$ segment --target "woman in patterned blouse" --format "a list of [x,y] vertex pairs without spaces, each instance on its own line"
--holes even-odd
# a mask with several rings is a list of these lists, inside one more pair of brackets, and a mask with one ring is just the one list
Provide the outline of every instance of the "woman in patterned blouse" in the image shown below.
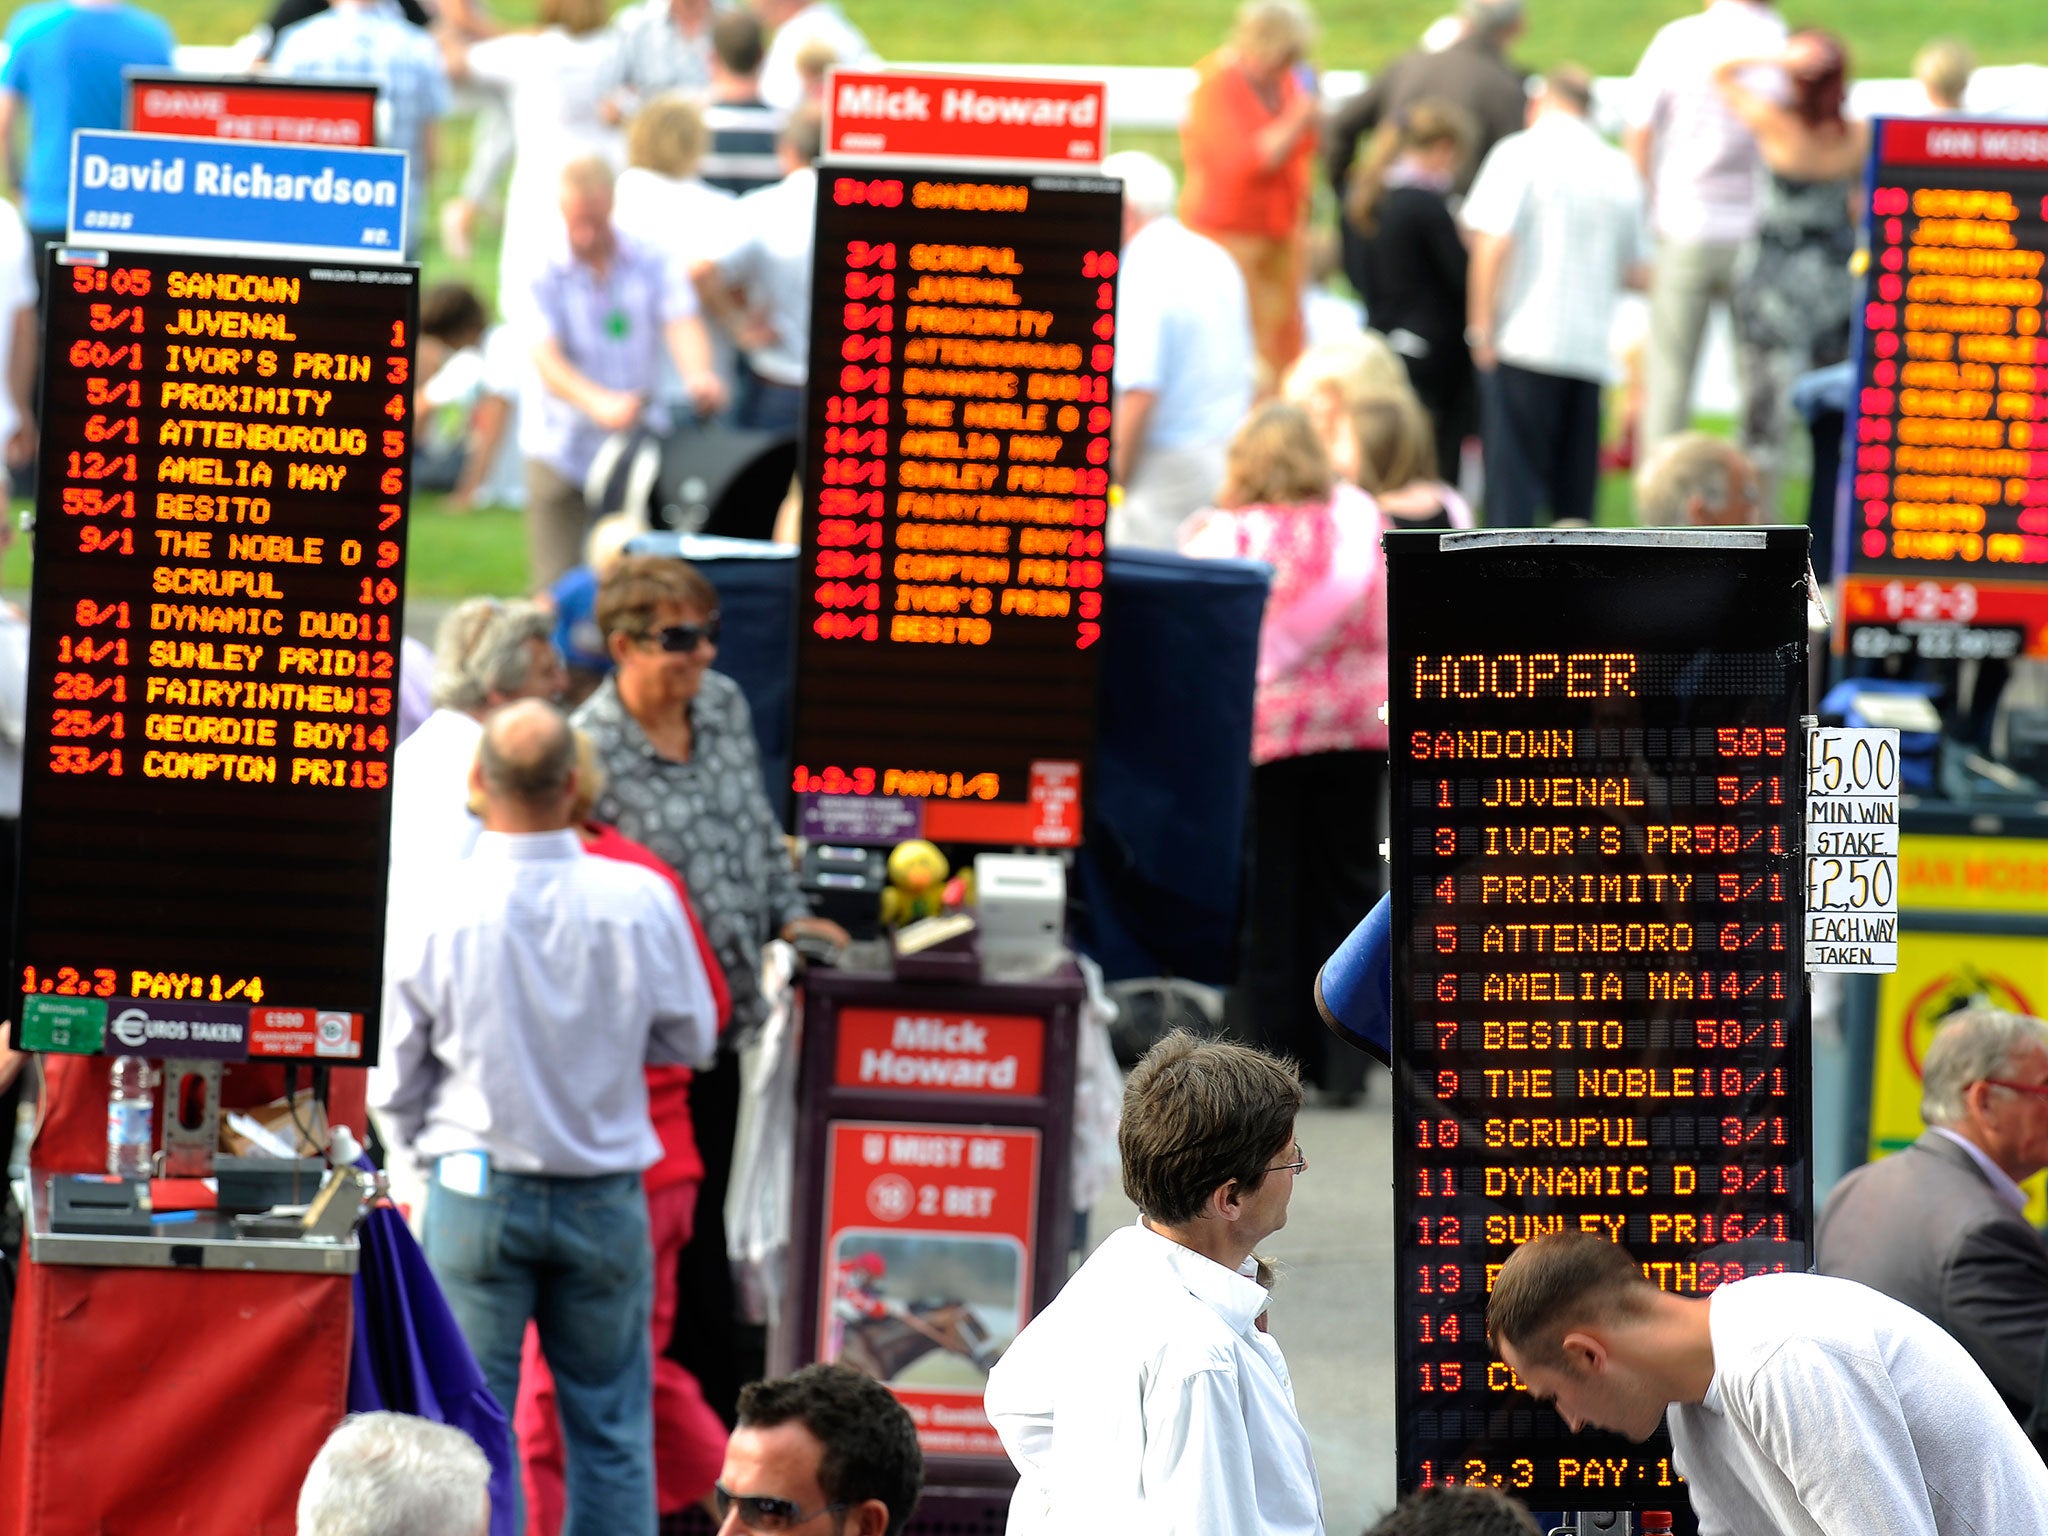
[[733,1008],[717,1066],[692,1082],[691,1111],[705,1168],[692,1242],[681,1258],[679,1316],[697,1317],[705,1326],[679,1331],[678,1350],[714,1405],[729,1415],[746,1375],[737,1353],[723,1213],[740,1094],[736,1048],[763,1022],[764,1006],[757,979],[762,948],[771,937],[811,933],[843,945],[848,936],[838,925],[810,914],[764,786],[749,710],[739,686],[710,667],[717,656],[718,598],[710,581],[684,561],[654,555],[621,559],[600,585],[595,613],[616,670],[574,714],[574,724],[591,737],[608,782],[594,815],[650,849],[683,876],[725,973]]

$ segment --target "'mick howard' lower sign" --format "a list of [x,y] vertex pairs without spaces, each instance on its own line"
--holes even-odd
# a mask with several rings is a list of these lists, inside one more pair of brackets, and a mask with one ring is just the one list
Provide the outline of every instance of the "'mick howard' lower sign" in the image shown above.
[[197,140],[177,136],[82,130],[74,135],[68,236],[72,242],[108,242],[127,249],[327,257],[396,263],[405,259],[408,157],[402,151]]

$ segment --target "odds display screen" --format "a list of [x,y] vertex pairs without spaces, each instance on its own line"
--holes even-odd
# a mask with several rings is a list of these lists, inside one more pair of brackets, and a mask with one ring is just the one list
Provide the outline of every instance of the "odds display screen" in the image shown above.
[[883,844],[918,835],[945,842],[1060,847],[1079,844],[1094,721],[1109,462],[1121,184],[1098,176],[1010,176],[900,168],[860,173],[821,165],[818,186],[792,778],[799,830],[811,838]]
[[2048,125],[1937,119],[1876,121],[1865,214],[1869,260],[1846,469],[1843,623],[1848,651],[1860,657],[1993,658],[2048,654],[2048,338],[2043,338],[2043,263],[2048,260]]
[[[115,1026],[169,1006],[218,1017],[217,1054],[321,1054],[375,1060],[412,425],[416,269],[229,260],[54,247],[45,267],[47,309],[17,941],[18,988],[48,1009],[71,998],[70,1022],[108,1018],[108,1050],[136,1044]],[[328,1049],[312,1049],[314,1014],[326,1019]],[[228,1034],[237,1013],[251,1015],[239,1050]],[[198,1054],[151,1044],[144,1055]],[[91,1026],[72,1044],[95,1049]]]
[[1811,1251],[1808,1051],[1799,936],[1807,533],[1801,528],[1718,533],[1545,535],[1389,534],[1399,1482],[1403,1490],[1457,1482],[1499,1487],[1539,1509],[1669,1508],[1682,1494],[1667,1442],[1574,1434],[1489,1351],[1484,1318],[1494,1276],[1519,1245],[1556,1230],[1586,1230],[1622,1243],[1661,1289],[1697,1295],[1749,1274],[1806,1269]]

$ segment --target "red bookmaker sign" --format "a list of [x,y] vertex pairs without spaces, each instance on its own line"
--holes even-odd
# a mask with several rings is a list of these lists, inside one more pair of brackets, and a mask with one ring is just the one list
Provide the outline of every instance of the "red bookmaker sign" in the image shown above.
[[1041,80],[913,72],[833,70],[827,83],[826,154],[838,158],[1024,162],[1092,168],[1104,157],[1107,133],[1104,83],[1097,81]]
[[1044,1020],[1035,1016],[850,1008],[840,1014],[835,1076],[837,1086],[902,1092],[1034,1097],[1041,1091]]
[[243,77],[214,77],[132,71],[125,74],[127,127],[130,131],[298,144],[370,147],[377,143],[375,116],[378,88],[374,82],[319,82]]
[[1037,1130],[930,1123],[835,1121],[828,1126],[826,1219],[818,1320],[818,1360],[845,1362],[883,1381],[912,1415],[925,1454],[1000,1459],[1005,1455],[982,1405],[988,1370],[1031,1315],[1034,1223],[1042,1147]]

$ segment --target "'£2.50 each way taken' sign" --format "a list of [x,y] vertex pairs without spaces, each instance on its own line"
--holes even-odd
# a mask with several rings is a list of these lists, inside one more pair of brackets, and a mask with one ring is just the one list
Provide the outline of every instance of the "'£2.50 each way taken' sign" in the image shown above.
[[1889,973],[1897,967],[1899,822],[1899,743],[1896,729],[1813,728],[1808,734],[1805,836],[1806,870],[1805,967],[1809,971]]

